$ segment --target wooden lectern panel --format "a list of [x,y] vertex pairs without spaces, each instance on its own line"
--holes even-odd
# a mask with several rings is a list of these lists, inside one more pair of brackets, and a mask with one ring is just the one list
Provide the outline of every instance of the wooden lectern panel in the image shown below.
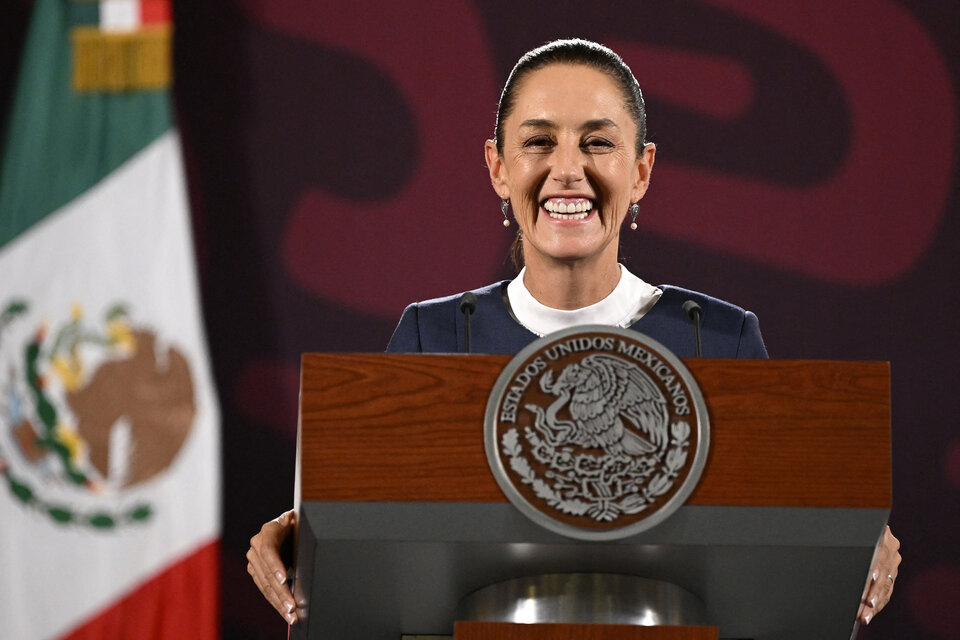
[[456,621],[454,628],[454,640],[718,640],[718,631],[716,627],[693,626],[645,626],[590,624],[525,624],[490,622],[476,622]]
[[[489,469],[483,447],[482,429],[487,395],[510,356],[457,355],[307,354],[303,356],[301,390],[301,496],[304,501],[417,502],[506,502]],[[711,420],[711,453],[699,485],[686,505],[887,508],[891,505],[889,364],[881,362],[850,362],[686,359],[686,363],[703,391]],[[365,449],[357,449],[355,442],[365,442]]]
[[[685,361],[704,393],[711,424],[711,450],[700,484],[685,505],[666,521],[635,536],[604,544],[570,539],[538,527],[506,501],[488,467],[483,444],[483,423],[487,397],[510,356],[308,354],[303,357],[298,468],[299,514],[296,593],[302,621],[291,629],[291,640],[363,638],[390,640],[401,634],[450,634],[463,598],[483,588],[518,577],[560,573],[617,573],[668,582],[688,591],[704,602],[705,618],[727,638],[794,640],[850,637],[865,575],[890,505],[889,366],[885,363],[690,359]],[[456,638],[591,638],[600,626],[571,630],[573,635],[528,636],[551,630],[527,625],[500,629],[460,624]],[[631,627],[622,638],[671,638],[678,628]],[[493,636],[465,636],[492,630]]]

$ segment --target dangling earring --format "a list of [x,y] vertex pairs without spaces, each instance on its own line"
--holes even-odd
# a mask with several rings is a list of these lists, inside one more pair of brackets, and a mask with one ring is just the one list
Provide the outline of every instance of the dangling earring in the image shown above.
[[509,200],[503,199],[500,206],[502,213],[504,217],[503,224],[504,227],[509,227],[511,223],[508,217],[507,212],[509,205]]
[[636,230],[638,227],[636,220],[637,216],[639,212],[639,207],[638,203],[634,203],[628,208],[628,213],[631,215],[632,221],[630,225],[631,230]]

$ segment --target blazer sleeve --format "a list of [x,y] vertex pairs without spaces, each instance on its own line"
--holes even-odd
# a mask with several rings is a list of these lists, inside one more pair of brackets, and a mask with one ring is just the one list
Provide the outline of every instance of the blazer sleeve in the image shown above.
[[766,349],[760,332],[758,319],[756,315],[749,311],[745,311],[736,357],[741,358],[746,358],[767,359],[769,356]]
[[386,348],[386,353],[422,353],[422,346],[420,337],[418,304],[414,303],[405,308],[398,324]]

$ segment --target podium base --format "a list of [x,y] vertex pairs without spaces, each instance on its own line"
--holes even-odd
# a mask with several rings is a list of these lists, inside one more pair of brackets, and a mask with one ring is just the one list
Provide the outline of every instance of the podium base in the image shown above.
[[624,575],[596,573],[570,573],[541,575],[514,579],[484,587],[467,596],[460,602],[457,619],[465,621],[524,623],[600,624],[646,626],[678,625],[701,626],[706,624],[705,606],[696,596],[672,583]]
[[487,622],[467,622],[457,621],[455,625],[455,633],[452,640],[718,640],[718,631],[716,627],[670,626],[649,627],[642,626],[588,624],[522,624]]

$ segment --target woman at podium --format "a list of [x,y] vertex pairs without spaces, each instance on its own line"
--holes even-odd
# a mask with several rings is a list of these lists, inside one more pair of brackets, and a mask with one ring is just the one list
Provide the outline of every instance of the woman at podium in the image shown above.
[[[618,262],[619,238],[624,224],[633,229],[651,178],[657,147],[646,139],[646,119],[642,93],[632,72],[617,54],[602,45],[582,40],[558,40],[535,49],[522,56],[508,78],[499,102],[494,139],[486,141],[484,149],[491,182],[501,204],[491,212],[504,226],[517,228],[512,254],[520,272],[516,278],[478,289],[465,298],[462,294],[413,304],[406,308],[386,350],[394,352],[463,352],[467,339],[462,311],[472,311],[470,343],[474,352],[511,354],[552,331],[585,324],[605,324],[644,332],[681,357],[692,356],[700,349],[691,320],[691,311],[698,312],[703,356],[723,358],[767,358],[756,315],[735,305],[679,287],[648,284]],[[286,568],[277,552],[296,522],[292,510],[270,522],[252,539],[247,568],[261,592],[289,623],[296,620],[293,598],[286,583]],[[858,618],[867,624],[890,598],[899,563],[898,542],[887,530],[866,585]]]

